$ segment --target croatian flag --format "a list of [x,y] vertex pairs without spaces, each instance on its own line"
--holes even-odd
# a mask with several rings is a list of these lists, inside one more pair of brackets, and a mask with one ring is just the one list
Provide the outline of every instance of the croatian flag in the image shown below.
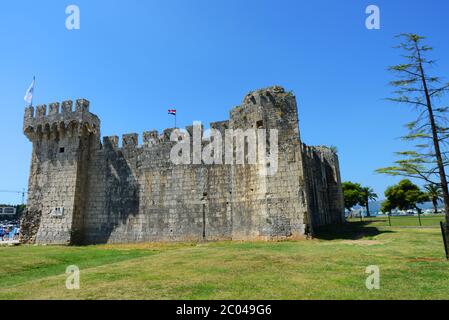
[[176,110],[172,109],[170,110],[168,110],[168,114],[171,115],[177,116],[176,115]]
[[24,99],[30,107],[32,105],[34,89],[35,85],[35,79],[33,76],[33,80],[25,95]]

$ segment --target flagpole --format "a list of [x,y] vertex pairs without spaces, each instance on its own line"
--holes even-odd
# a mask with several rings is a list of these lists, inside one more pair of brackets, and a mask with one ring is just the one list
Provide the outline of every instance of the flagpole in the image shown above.
[[33,76],[33,93],[31,99],[31,108],[33,105],[34,92],[35,88],[35,76]]
[[177,129],[177,113],[175,109],[169,109],[168,111],[169,115],[174,116],[174,129]]

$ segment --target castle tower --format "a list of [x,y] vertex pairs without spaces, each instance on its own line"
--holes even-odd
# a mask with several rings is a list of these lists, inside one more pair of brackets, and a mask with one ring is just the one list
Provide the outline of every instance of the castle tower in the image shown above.
[[[307,190],[302,163],[301,143],[299,130],[296,97],[290,92],[286,92],[282,87],[274,86],[249,93],[244,99],[242,105],[233,109],[231,113],[230,127],[244,129],[261,129],[266,131],[266,152],[270,154],[271,135],[275,132],[277,136],[278,155],[276,164],[272,163],[260,164],[256,167],[251,168],[247,166],[232,166],[232,176],[240,178],[233,180],[233,194],[237,195],[233,203],[233,239],[255,238],[266,239],[293,237],[299,237],[310,232],[310,213],[307,202]],[[265,175],[260,174],[259,170],[273,170],[272,174]],[[262,142],[258,139],[258,146]]]
[[35,221],[39,221],[38,226],[31,237],[34,243],[61,244],[79,243],[83,240],[85,192],[88,176],[87,172],[91,148],[99,141],[100,131],[100,122],[98,117],[89,112],[89,101],[79,98],[73,111],[73,101],[49,104],[48,113],[46,105],[37,106],[36,111],[32,106],[25,109],[23,132],[33,144],[32,158],[29,181],[28,214]]

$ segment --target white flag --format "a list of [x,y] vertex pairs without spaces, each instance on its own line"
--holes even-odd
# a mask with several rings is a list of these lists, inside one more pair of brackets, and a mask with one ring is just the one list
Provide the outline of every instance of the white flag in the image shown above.
[[28,105],[32,105],[34,89],[35,85],[35,77],[33,77],[33,80],[31,84],[26,93],[24,98],[25,102],[27,102]]

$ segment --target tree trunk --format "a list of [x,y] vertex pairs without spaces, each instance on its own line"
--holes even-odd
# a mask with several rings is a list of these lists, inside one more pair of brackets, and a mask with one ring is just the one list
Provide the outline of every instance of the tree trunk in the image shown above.
[[437,209],[438,203],[438,202],[434,200],[432,201],[434,209],[434,213],[437,214],[438,212],[438,207]]
[[442,220],[440,223],[442,234],[444,240],[445,246],[445,251],[447,260],[449,260],[449,247],[447,246],[448,242],[446,240],[449,235],[448,231],[447,233],[447,228],[444,222]]
[[370,217],[369,205],[369,201],[367,199],[366,203],[367,217]]
[[[431,126],[435,154],[439,171],[440,178],[443,195],[443,199],[445,211],[446,225],[445,223],[446,234],[448,234],[449,216],[449,191],[448,184],[446,176],[445,169],[440,147],[438,134],[435,120],[430,96],[427,84],[425,73],[423,68],[420,49],[416,41],[415,40],[415,45],[417,52],[419,61],[419,68],[424,91],[425,92],[427,108],[430,122]],[[448,245],[449,240],[446,236],[446,245]]]
[[418,218],[420,228],[422,226],[421,215],[421,209],[416,206],[415,207],[418,213]]

